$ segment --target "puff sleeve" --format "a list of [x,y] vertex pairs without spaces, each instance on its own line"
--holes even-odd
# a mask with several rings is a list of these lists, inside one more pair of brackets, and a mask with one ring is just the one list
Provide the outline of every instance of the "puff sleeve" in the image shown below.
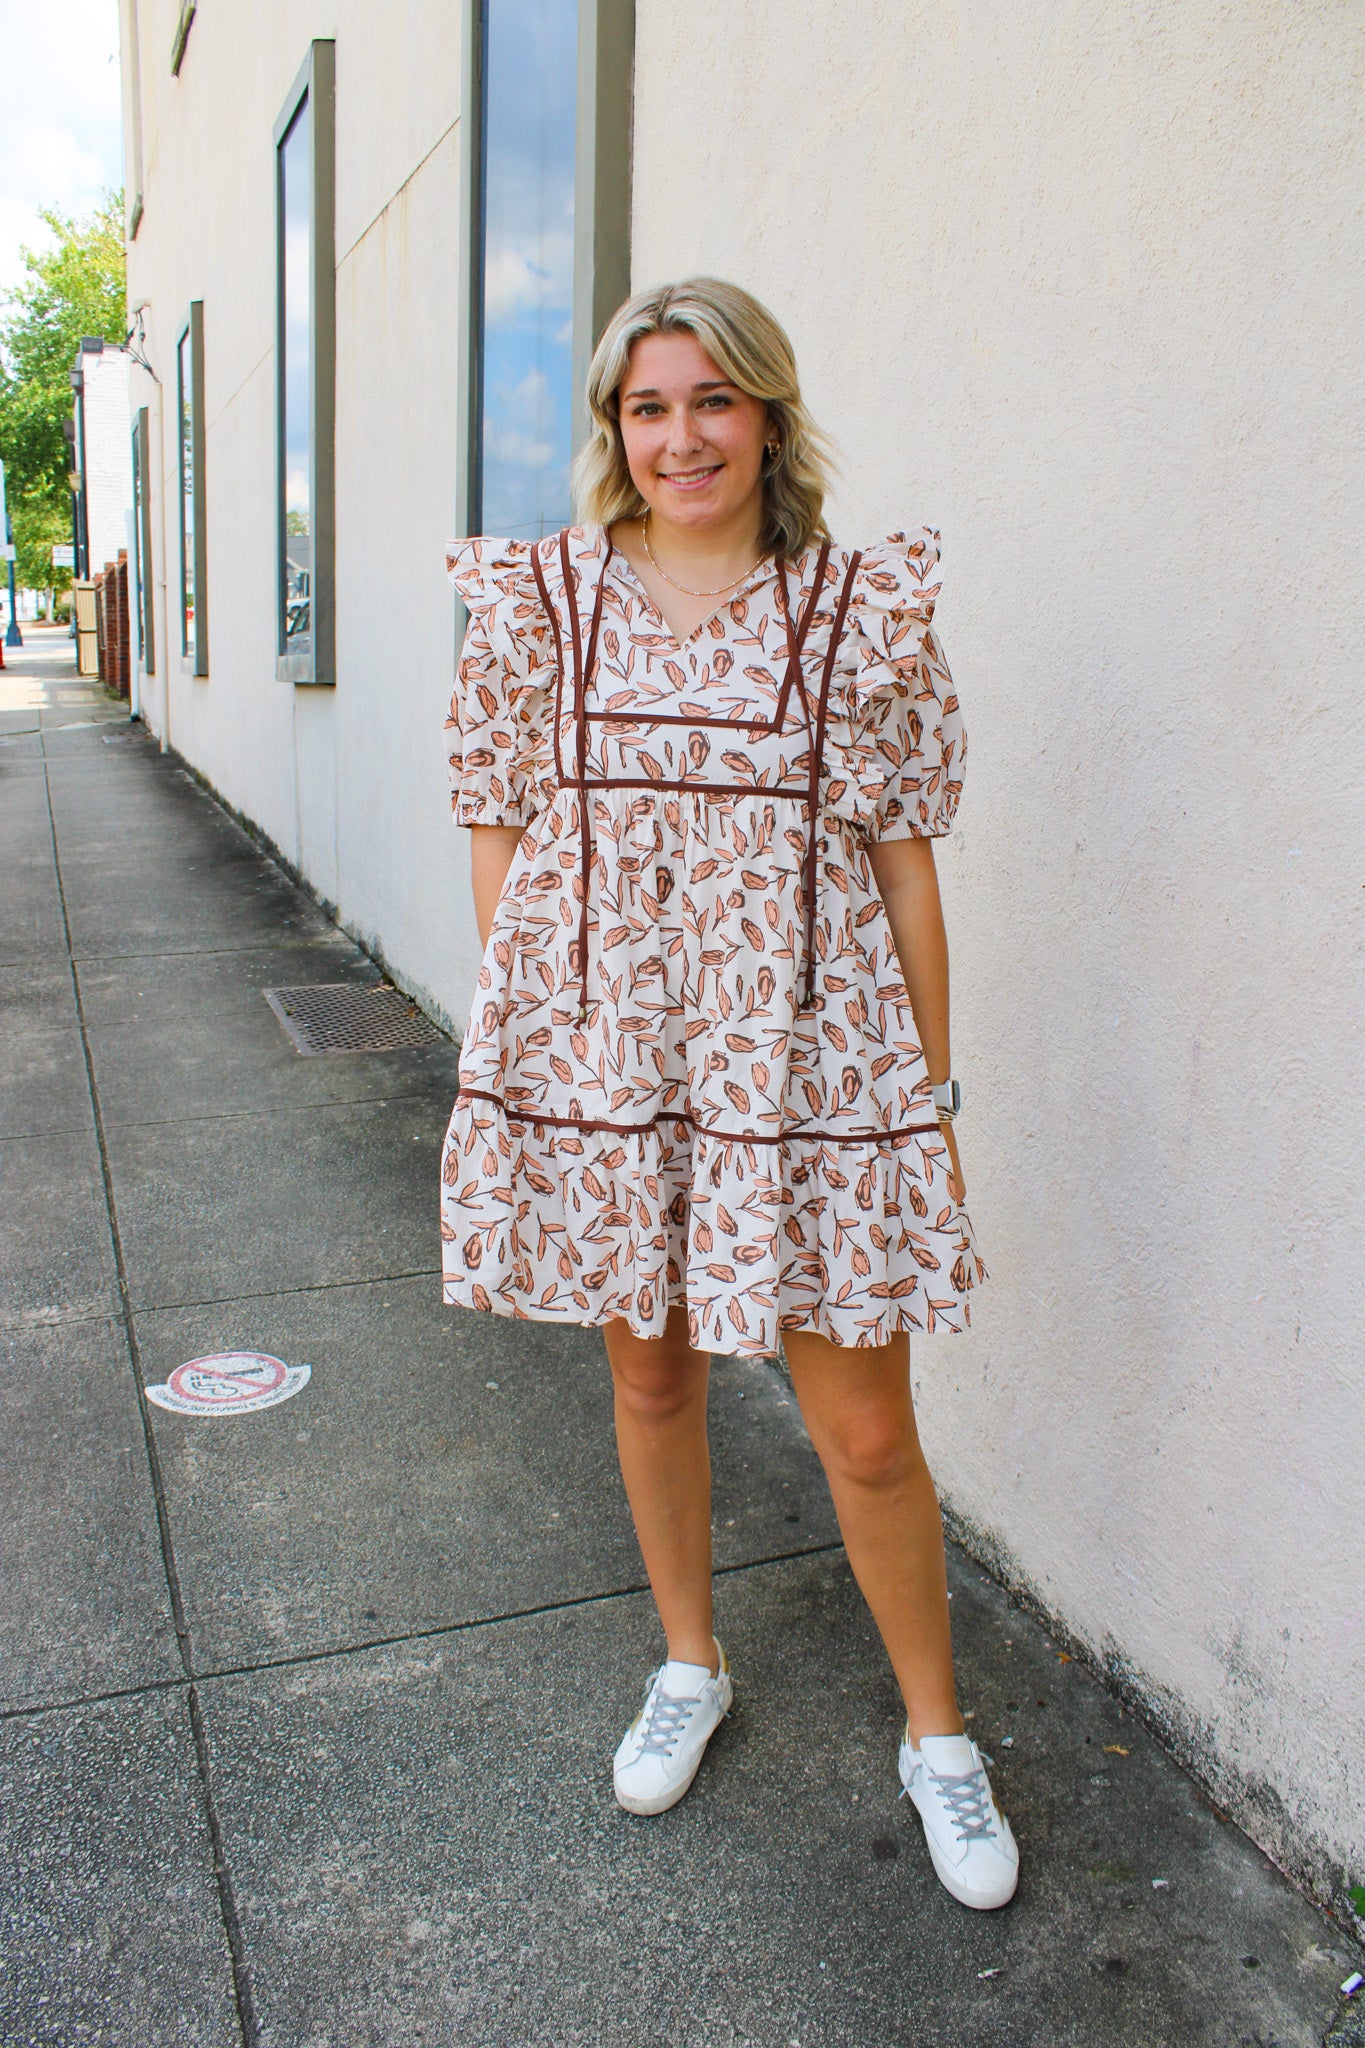
[[552,630],[539,597],[531,564],[531,542],[481,537],[447,543],[446,568],[468,611],[469,619],[446,727],[453,813],[459,825],[528,825],[542,807],[550,764],[552,693],[556,670]]
[[966,738],[957,693],[931,622],[940,587],[938,533],[924,528],[913,535],[897,533],[865,551],[855,582],[851,608],[858,646],[848,715],[863,802],[860,822],[870,840],[944,836],[951,827],[961,790]]

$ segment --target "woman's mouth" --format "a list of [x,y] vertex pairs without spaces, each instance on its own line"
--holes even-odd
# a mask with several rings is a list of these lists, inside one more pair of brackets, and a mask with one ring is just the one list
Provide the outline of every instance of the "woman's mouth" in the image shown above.
[[662,473],[660,480],[674,488],[685,491],[697,490],[703,487],[720,472],[722,465],[716,465],[669,473]]

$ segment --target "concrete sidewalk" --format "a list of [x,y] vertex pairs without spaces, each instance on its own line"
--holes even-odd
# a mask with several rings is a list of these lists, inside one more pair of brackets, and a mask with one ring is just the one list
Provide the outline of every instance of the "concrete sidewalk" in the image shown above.
[[[1335,1987],[1361,1960],[1112,1700],[961,1554],[950,1558],[963,1693],[1024,1851],[1020,1896],[1004,1914],[967,1914],[940,1890],[894,1772],[898,1722],[890,1674],[847,1571],[818,1469],[781,1376],[755,1362],[717,1361],[713,1393],[719,1625],[736,1669],[738,1707],[681,1808],[647,1823],[614,1807],[609,1760],[659,1645],[614,1461],[609,1388],[597,1335],[444,1310],[439,1299],[435,1167],[457,1075],[454,1048],[303,1060],[262,998],[264,986],[378,980],[375,969],[125,713],[71,679],[69,641],[39,636],[0,676],[0,1381],[4,1502],[0,1596],[0,2042],[397,2048],[419,2043],[842,2048],[1316,2046],[1341,2013]],[[311,1383],[280,1406],[228,1420],[165,1412],[143,1394],[185,1360],[233,1348],[312,1365]]]

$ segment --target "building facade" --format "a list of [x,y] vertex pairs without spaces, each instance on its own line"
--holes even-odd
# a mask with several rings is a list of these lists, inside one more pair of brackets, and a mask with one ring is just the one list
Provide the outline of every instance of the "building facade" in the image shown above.
[[842,450],[835,530],[853,541],[924,522],[943,532],[942,628],[972,737],[961,823],[942,850],[972,1211],[993,1276],[972,1334],[911,1347],[924,1437],[958,1528],[1112,1673],[1262,1844],[1325,1896],[1365,1869],[1365,1613],[1351,1546],[1365,1516],[1357,1035],[1361,706],[1359,262],[1365,191],[1356,103],[1365,17],[1334,4],[1145,0],[1059,11],[853,0],[796,12],[771,0],[488,0],[456,6],[122,0],[137,415],[146,437],[147,721],[264,834],[435,1015],[459,1022],[477,965],[463,842],[449,826],[441,729],[458,643],[440,547],[452,531],[548,531],[568,514],[564,474],[591,339],[625,285],[710,270],[756,289],[793,332],[811,404]]

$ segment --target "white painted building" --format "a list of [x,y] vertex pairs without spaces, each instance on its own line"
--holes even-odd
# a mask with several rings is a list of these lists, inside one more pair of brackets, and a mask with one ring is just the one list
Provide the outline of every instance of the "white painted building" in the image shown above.
[[81,573],[93,576],[117,561],[119,551],[129,546],[128,520],[133,506],[133,470],[128,359],[125,350],[96,338],[83,340],[73,368],[76,473],[80,479]]
[[943,848],[972,1209],[993,1278],[971,1337],[918,1343],[913,1360],[926,1444],[959,1526],[1124,1684],[1256,1839],[1325,1896],[1365,1870],[1365,1597],[1356,1552],[1365,1521],[1359,1026],[1362,476],[1360,10],[1336,4],[1145,0],[1061,10],[836,0],[821,9],[636,0],[610,1],[536,0],[487,0],[486,95],[468,61],[485,9],[288,0],[273,8],[124,0],[131,304],[147,301],[133,403],[145,411],[156,665],[142,686],[147,717],[440,1016],[460,1019],[476,962],[463,841],[448,825],[441,727],[457,646],[440,545],[476,519],[533,529],[558,517],[572,375],[625,279],[625,200],[634,283],[709,269],[755,288],[791,328],[814,407],[844,455],[836,531],[853,540],[924,521],[943,531],[942,630],[967,710],[972,755],[959,828]]

